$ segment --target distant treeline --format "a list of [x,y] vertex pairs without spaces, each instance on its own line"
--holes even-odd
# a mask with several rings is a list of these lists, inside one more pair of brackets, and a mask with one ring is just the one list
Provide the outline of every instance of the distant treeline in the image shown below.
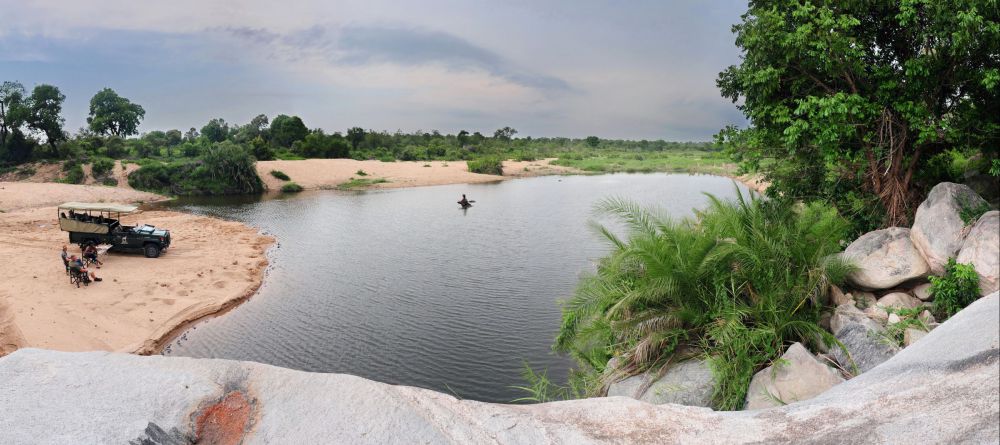
[[231,124],[220,118],[210,120],[199,128],[192,127],[186,130],[152,131],[139,135],[139,124],[145,116],[144,108],[106,87],[91,98],[87,126],[72,134],[63,129],[62,105],[65,97],[56,86],[39,84],[29,95],[21,83],[7,81],[0,86],[0,162],[8,167],[32,160],[55,159],[163,159],[198,158],[219,144],[228,143],[241,149],[256,160],[318,158],[340,158],[392,160],[467,160],[496,155],[526,160],[584,150],[651,151],[684,150],[718,150],[714,144],[705,142],[672,142],[660,140],[611,140],[592,136],[585,138],[518,138],[516,128],[504,127],[485,135],[478,131],[443,134],[438,131],[388,132],[353,127],[343,131],[329,132],[319,128],[309,129],[299,116],[278,115],[271,119],[261,113],[245,124]]

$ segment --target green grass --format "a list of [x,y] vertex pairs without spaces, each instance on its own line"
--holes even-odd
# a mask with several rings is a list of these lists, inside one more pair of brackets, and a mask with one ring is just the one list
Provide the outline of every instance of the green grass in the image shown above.
[[931,283],[930,292],[934,299],[935,316],[942,322],[978,299],[981,293],[978,274],[972,264],[965,264],[957,263],[954,258],[949,258],[945,268],[945,275],[940,277],[933,276],[929,277]]
[[383,178],[351,178],[351,180],[340,184],[336,186],[336,189],[341,190],[352,190],[365,188],[375,184],[388,183],[389,181]]
[[278,170],[271,170],[270,173],[272,176],[278,179],[287,181],[291,179],[290,178],[289,176],[283,172]]
[[735,174],[736,168],[724,154],[717,152],[691,150],[687,151],[635,152],[611,152],[607,151],[593,152],[576,152],[564,155],[550,164],[575,168],[582,171],[597,173],[614,173],[623,172],[632,173],[677,172],[717,174]]
[[[563,303],[563,321],[554,349],[571,354],[590,375],[601,374],[609,358],[618,357],[617,378],[656,369],[691,355],[707,357],[717,381],[713,403],[717,409],[741,410],[752,375],[780,357],[786,345],[796,341],[814,345],[818,335],[831,346],[836,340],[819,326],[820,298],[829,283],[840,283],[853,268],[830,255],[837,253],[850,225],[833,208],[817,202],[798,206],[786,201],[739,198],[730,203],[711,196],[707,208],[696,213],[696,217],[675,222],[625,200],[611,199],[600,203],[597,213],[615,218],[628,229],[625,239],[603,226],[593,226],[607,239],[613,251],[599,262],[596,274],[583,278],[573,298]],[[601,388],[591,388],[591,393],[599,393]]]
[[364,170],[360,169],[356,171],[356,175],[364,177],[364,176],[368,176],[368,175]]
[[282,193],[295,193],[303,191],[303,187],[294,182],[289,182],[285,184],[280,189]]
[[469,172],[482,174],[499,175],[503,175],[503,169],[502,160],[500,157],[492,156],[487,156],[467,161],[467,167]]

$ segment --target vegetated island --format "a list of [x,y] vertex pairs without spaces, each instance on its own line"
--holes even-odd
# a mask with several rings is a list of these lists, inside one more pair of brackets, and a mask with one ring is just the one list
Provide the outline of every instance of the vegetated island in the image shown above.
[[[175,241],[161,258],[151,259],[133,254],[111,254],[102,256],[103,268],[93,270],[104,280],[81,288],[71,285],[59,258],[60,248],[68,242],[67,235],[55,225],[58,202],[88,200],[96,202],[147,202],[163,200],[163,196],[123,188],[49,183],[20,183],[0,182],[0,205],[5,211],[0,219],[0,258],[6,269],[4,284],[0,290],[0,356],[28,347],[73,351],[103,350],[146,354],[155,353],[176,334],[198,319],[227,310],[251,296],[261,284],[267,261],[265,252],[274,240],[241,223],[171,211],[147,211],[124,217],[127,224],[149,224],[171,230]],[[69,252],[79,255],[79,246],[69,245]]]

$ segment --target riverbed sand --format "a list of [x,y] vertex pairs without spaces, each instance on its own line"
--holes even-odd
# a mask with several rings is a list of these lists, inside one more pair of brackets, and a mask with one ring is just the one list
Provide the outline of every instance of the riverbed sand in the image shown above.
[[[99,350],[152,353],[192,321],[228,309],[252,295],[259,286],[267,263],[265,252],[274,238],[259,234],[257,230],[240,223],[170,211],[148,211],[122,218],[126,224],[150,224],[171,230],[172,244],[159,258],[149,259],[140,254],[113,253],[102,256],[103,268],[94,270],[104,281],[77,288],[70,284],[59,256],[61,246],[67,243],[68,236],[56,226],[56,208],[51,204],[62,201],[133,202],[137,200],[158,200],[160,196],[121,188],[95,187],[59,184],[0,183],[0,205],[17,210],[0,213],[0,264],[4,265],[3,284],[0,288],[0,356],[22,347],[36,347],[68,351]],[[69,245],[69,253],[80,254],[79,247]]]
[[[505,161],[503,165],[504,176],[469,173],[466,161],[409,161],[383,162],[375,160],[360,161],[348,159],[308,159],[288,161],[282,160],[257,162],[257,171],[270,190],[278,190],[286,181],[275,178],[270,172],[279,170],[289,176],[291,180],[306,189],[331,189],[354,178],[384,179],[389,182],[370,185],[370,188],[394,188],[449,184],[493,182],[518,177],[573,173],[575,169],[549,164],[553,159],[542,159],[535,161]],[[366,175],[357,174],[362,170]]]

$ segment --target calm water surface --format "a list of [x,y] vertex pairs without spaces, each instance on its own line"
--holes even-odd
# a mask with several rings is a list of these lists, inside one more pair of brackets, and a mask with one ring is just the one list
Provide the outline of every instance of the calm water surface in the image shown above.
[[[520,376],[525,361],[537,369],[548,369],[551,379],[564,384],[572,360],[552,354],[550,347],[560,324],[559,300],[570,297],[581,275],[593,270],[593,262],[608,251],[608,246],[586,225],[596,201],[615,195],[658,207],[679,218],[706,204],[702,191],[729,198],[736,192],[732,181],[721,177],[659,174],[547,177],[507,181],[494,184],[438,186],[384,191],[356,192],[316,191],[283,198],[232,198],[182,201],[174,204],[188,211],[243,221],[277,237],[279,243],[270,253],[271,267],[257,296],[228,314],[205,321],[174,342],[164,354],[254,361],[307,371],[348,373],[383,382],[423,387],[481,401],[508,402],[525,394],[510,386],[524,384]],[[477,203],[464,212],[455,203],[463,192]]]

